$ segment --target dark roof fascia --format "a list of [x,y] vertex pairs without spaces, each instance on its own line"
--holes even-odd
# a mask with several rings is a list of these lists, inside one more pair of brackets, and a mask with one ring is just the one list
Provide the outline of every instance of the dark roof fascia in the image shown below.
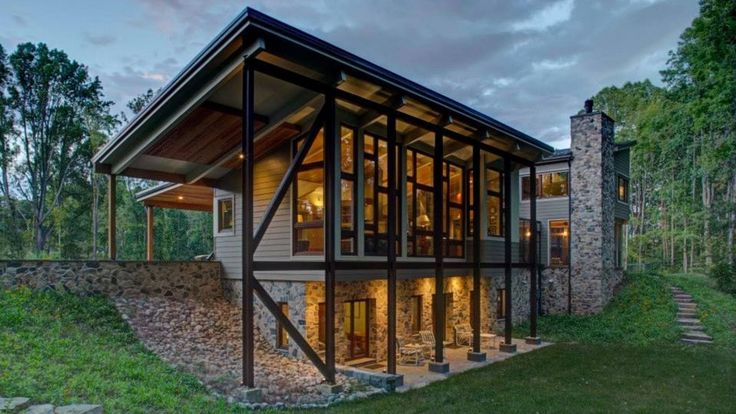
[[428,101],[452,111],[488,128],[494,129],[526,143],[546,153],[552,153],[554,148],[545,143],[452,99],[364,59],[354,54],[253,9],[247,8],[248,15],[253,18],[254,25],[278,35],[301,43],[324,56],[343,64],[351,67],[362,74],[380,80],[389,85],[400,90],[405,90],[414,95],[421,101]]
[[615,143],[614,146],[614,152],[618,152],[619,151],[628,149],[636,145],[638,141],[632,140],[628,141],[627,141],[619,143]]
[[135,200],[138,202],[142,201],[151,196],[179,185],[181,185],[176,183],[161,183],[150,188],[142,190],[135,194]]
[[145,120],[148,116],[162,105],[175,89],[197,72],[204,61],[221,48],[235,36],[241,33],[251,24],[288,40],[301,43],[328,58],[351,67],[365,75],[378,79],[396,88],[407,90],[421,100],[433,102],[489,128],[497,130],[522,141],[546,153],[552,153],[554,148],[546,144],[471,108],[368,61],[318,38],[253,9],[248,7],[233,20],[168,83],[141,112],[136,115],[118,134],[94,155],[93,162],[97,163],[113,150]]

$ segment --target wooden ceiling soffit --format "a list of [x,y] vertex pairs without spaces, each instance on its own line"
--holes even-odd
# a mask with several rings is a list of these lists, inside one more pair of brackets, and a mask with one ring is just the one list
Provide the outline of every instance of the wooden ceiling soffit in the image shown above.
[[[210,164],[215,161],[226,152],[239,144],[241,139],[241,117],[224,111],[222,108],[214,109],[204,106],[200,106],[191,113],[175,127],[168,132],[145,152],[148,155],[185,161],[206,165]],[[259,130],[266,125],[263,117],[256,117],[255,122],[255,129]]]
[[[284,123],[254,143],[254,156],[256,160],[264,156],[269,151],[279,146],[297,136],[301,133],[301,128],[292,124]],[[234,156],[228,161],[223,164],[223,167],[230,169],[239,169],[242,163],[242,160],[239,154]]]
[[205,211],[212,211],[213,189],[201,186],[187,185],[181,185],[152,195],[142,200],[144,205],[165,208],[170,208],[186,210]]
[[[159,181],[181,184],[186,184],[186,177],[182,174],[173,173],[161,171],[141,169],[140,168],[128,167],[119,175],[128,177]],[[190,185],[209,187],[216,187],[216,180],[203,178],[194,183]]]

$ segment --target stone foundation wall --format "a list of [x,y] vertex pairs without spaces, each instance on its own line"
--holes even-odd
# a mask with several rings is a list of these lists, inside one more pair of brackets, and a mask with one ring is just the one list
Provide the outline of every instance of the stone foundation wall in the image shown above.
[[221,269],[219,262],[194,261],[190,262],[102,261],[0,261],[0,287],[5,289],[24,286],[37,290],[53,290],[81,294],[101,294],[111,297],[144,295],[178,298],[208,299],[222,296]]
[[568,310],[568,283],[569,269],[566,267],[547,267],[542,270],[542,311],[546,314],[566,314]]

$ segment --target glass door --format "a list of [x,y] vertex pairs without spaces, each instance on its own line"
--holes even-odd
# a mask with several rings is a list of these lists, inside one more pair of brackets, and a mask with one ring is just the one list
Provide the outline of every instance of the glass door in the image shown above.
[[345,317],[343,330],[348,340],[348,351],[349,359],[363,358],[369,356],[369,319],[368,315],[369,307],[368,300],[356,300],[344,302],[344,307]]

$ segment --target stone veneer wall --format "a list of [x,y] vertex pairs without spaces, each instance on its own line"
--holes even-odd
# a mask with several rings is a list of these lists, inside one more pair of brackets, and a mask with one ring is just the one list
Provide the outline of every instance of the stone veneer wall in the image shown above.
[[614,215],[616,178],[613,159],[614,141],[614,121],[602,112],[578,115],[571,117],[571,148],[574,159],[571,165],[570,177],[571,183],[571,218],[572,312],[578,314],[598,313],[612,297],[613,290],[621,280],[621,272],[614,272]]
[[568,267],[547,267],[542,270],[542,311],[546,314],[566,314],[568,310],[568,281],[569,271]]
[[177,298],[209,299],[222,296],[221,272],[219,262],[210,262],[194,261],[190,262],[102,261],[64,261],[27,260],[23,261],[0,261],[0,287],[5,289],[24,286],[37,290],[53,290],[81,294],[101,294],[113,297],[123,296],[154,295]]
[[[339,364],[346,363],[348,352],[348,339],[343,333],[345,317],[343,303],[347,301],[367,299],[369,303],[369,357],[385,361],[387,349],[387,304],[385,280],[368,280],[370,281],[336,282],[335,300],[336,358]],[[324,302],[324,284],[320,282],[260,281],[276,302],[288,302],[290,318],[314,349],[320,350],[319,337],[319,304]],[[397,280],[397,336],[411,336],[410,315],[410,296],[422,295],[422,329],[432,329],[432,297],[434,293],[434,277]],[[470,322],[470,301],[473,277],[467,276],[445,277],[445,293],[452,293],[452,310],[447,340],[454,340],[453,325]],[[503,332],[503,321],[496,321],[497,288],[504,286],[502,273],[481,278],[481,323],[483,332]],[[513,319],[515,324],[528,319],[529,311],[529,275],[528,270],[514,270],[514,282],[512,295]],[[257,298],[254,305],[256,325],[269,342],[275,346],[277,336],[276,321]],[[226,298],[239,305],[242,291],[240,280],[224,279],[223,284]],[[305,357],[292,340],[288,352],[290,356]]]

